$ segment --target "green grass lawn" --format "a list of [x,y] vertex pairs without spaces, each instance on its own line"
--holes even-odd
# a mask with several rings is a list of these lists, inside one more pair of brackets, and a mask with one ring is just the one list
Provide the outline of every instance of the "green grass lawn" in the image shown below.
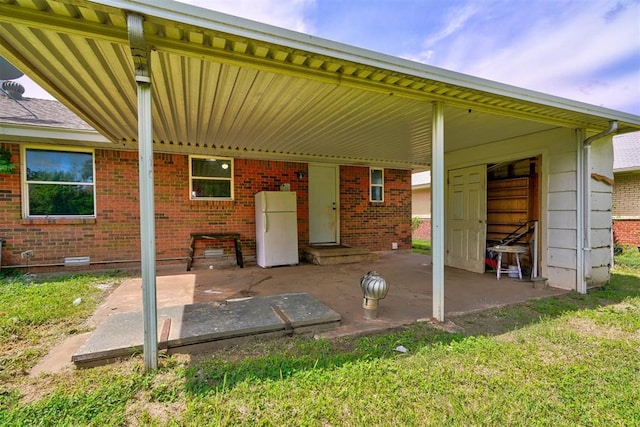
[[[250,342],[203,355],[162,357],[157,373],[145,373],[140,356],[115,365],[32,378],[23,374],[36,360],[28,358],[16,365],[5,357],[2,366],[18,366],[18,372],[5,372],[0,391],[0,425],[214,425],[405,426],[534,425],[573,426],[577,425],[632,426],[640,423],[640,270],[618,264],[610,284],[584,295],[570,294],[450,319],[465,328],[450,334],[423,322],[382,334],[322,341],[302,336]],[[47,297],[36,304],[43,307],[63,298],[66,315],[53,308],[44,311],[52,315],[30,320],[29,314],[9,306],[26,304],[33,298],[25,295],[35,284],[1,283],[0,306],[4,342],[9,337],[17,348],[24,341],[39,347],[29,331],[36,323],[40,328],[73,333],[87,314],[68,307],[75,297],[100,300],[100,287],[108,278],[73,278],[70,286],[75,292],[69,293],[64,281],[47,284]],[[405,354],[394,350],[399,344],[410,350]],[[1,342],[0,350],[5,355],[10,347]],[[11,357],[22,358],[14,350]]]
[[430,240],[422,239],[413,239],[412,242],[412,252],[428,255],[431,255],[431,244]]

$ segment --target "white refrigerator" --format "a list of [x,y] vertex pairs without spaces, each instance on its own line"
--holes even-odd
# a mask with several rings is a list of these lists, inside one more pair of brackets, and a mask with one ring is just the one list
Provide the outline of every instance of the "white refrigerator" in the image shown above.
[[297,208],[296,193],[289,191],[263,191],[255,194],[256,228],[256,240],[257,264],[262,267],[268,267],[284,265],[294,265],[299,263],[298,252]]

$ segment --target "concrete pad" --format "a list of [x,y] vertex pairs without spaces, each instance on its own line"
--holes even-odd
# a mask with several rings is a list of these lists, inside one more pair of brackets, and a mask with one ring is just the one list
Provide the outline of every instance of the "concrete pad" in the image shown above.
[[[296,328],[322,325],[324,330],[327,324],[333,324],[336,328],[341,319],[340,315],[305,292],[249,298],[220,304],[202,303],[165,307],[158,310],[158,330],[160,335],[169,318],[171,326],[165,341],[161,343],[164,348],[174,351],[179,347],[243,336],[262,334],[279,331],[289,331],[294,332]],[[144,341],[143,320],[142,311],[116,314],[105,319],[102,323],[70,359],[78,366],[94,366],[99,363],[128,356],[142,350]]]
[[59,372],[69,369],[73,367],[71,363],[70,355],[73,354],[84,344],[91,334],[90,332],[74,335],[73,335],[66,339],[55,347],[34,366],[30,372],[30,376],[37,376],[44,373]]
[[[183,265],[166,266],[158,270],[156,281],[158,309],[180,305],[199,304],[222,304],[226,301],[249,296],[265,297],[282,294],[307,293],[341,316],[338,328],[329,323],[331,330],[323,332],[321,324],[312,325],[310,332],[318,336],[330,338],[338,336],[355,335],[397,327],[432,317],[432,270],[430,257],[405,251],[393,251],[379,254],[379,258],[371,262],[326,266],[302,262],[296,266],[285,266],[266,269],[245,264],[245,268],[211,268],[195,265],[190,272],[185,273]],[[495,273],[478,274],[445,267],[445,316],[449,319],[459,315],[550,296],[564,294],[568,291],[551,287],[540,288],[535,283],[504,277],[497,281]],[[128,312],[140,312],[142,308],[141,278],[127,279],[116,288],[88,321],[89,326],[99,327],[109,317]],[[362,276],[372,270],[376,271],[389,283],[389,294],[380,303],[377,320],[363,317],[362,296],[359,284]],[[75,367],[70,360],[79,348],[75,335],[54,349],[55,359],[64,363],[43,362],[54,359],[53,354],[38,365],[38,372],[57,372]],[[238,340],[245,340],[251,337],[239,337],[173,348],[185,352],[189,347],[195,351],[229,345]],[[292,332],[282,329],[261,336],[286,334]],[[297,326],[293,332],[298,333],[305,331],[303,326]],[[296,317],[286,309],[282,310],[286,317]],[[159,333],[164,322],[159,318]],[[171,331],[175,331],[176,325],[172,324]]]

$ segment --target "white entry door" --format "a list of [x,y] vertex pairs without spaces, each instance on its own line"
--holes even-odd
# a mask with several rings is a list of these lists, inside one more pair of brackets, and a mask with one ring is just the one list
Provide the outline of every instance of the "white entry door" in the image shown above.
[[339,243],[339,201],[338,194],[339,170],[337,165],[310,165],[308,178],[309,184],[309,239],[311,244],[326,244]]
[[446,253],[447,265],[478,273],[483,273],[485,269],[486,231],[486,221],[487,217],[486,206],[486,165],[477,166],[449,171],[448,175],[447,210],[447,230]]

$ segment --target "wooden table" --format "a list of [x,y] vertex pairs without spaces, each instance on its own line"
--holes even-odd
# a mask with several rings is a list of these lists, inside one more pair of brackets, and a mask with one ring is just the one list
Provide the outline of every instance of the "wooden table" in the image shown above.
[[189,255],[187,263],[187,271],[190,271],[193,261],[196,240],[228,240],[233,239],[234,241],[235,250],[237,265],[243,268],[244,266],[240,237],[240,233],[191,233],[190,238]]

